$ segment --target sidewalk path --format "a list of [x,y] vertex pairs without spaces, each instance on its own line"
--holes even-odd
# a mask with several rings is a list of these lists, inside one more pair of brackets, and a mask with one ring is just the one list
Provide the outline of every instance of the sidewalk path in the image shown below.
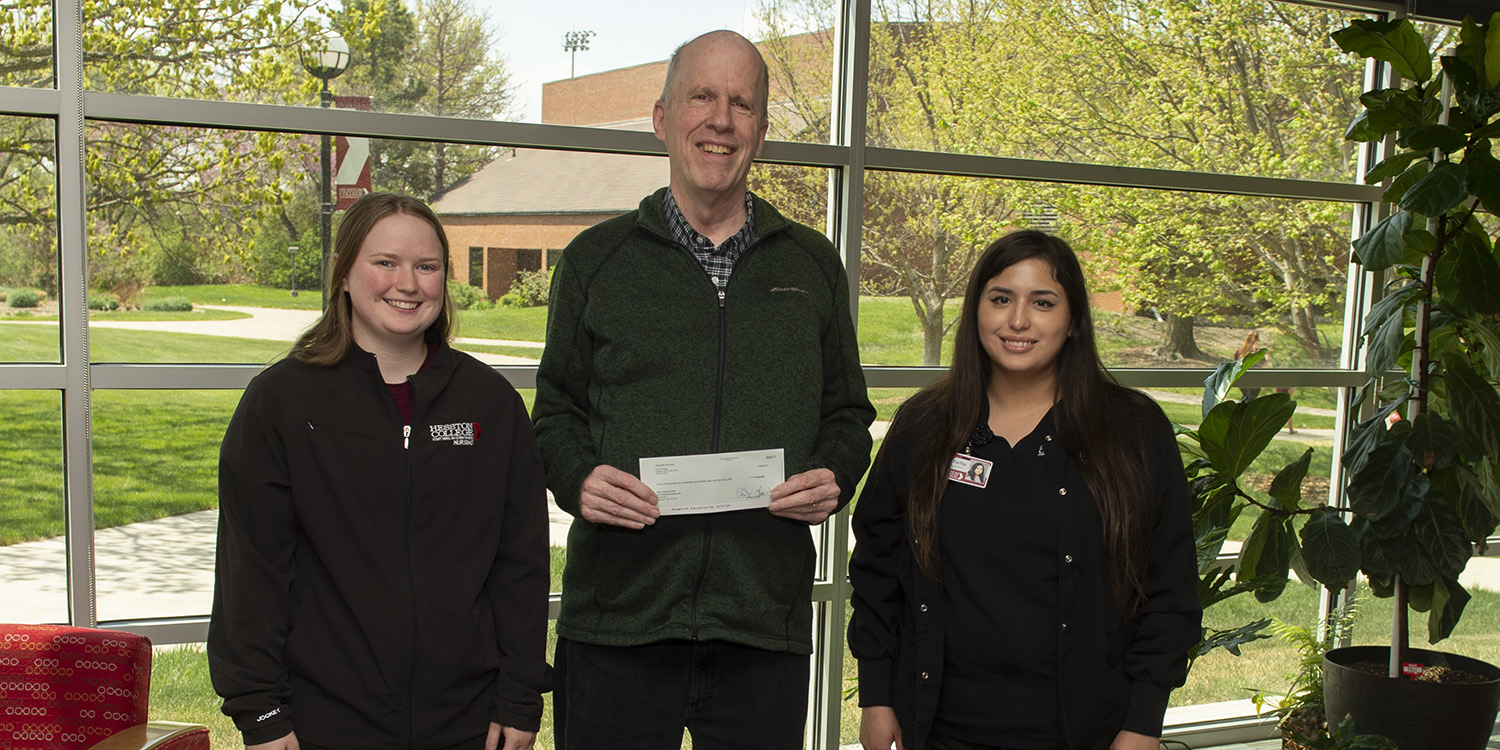
[[[316,321],[320,315],[319,311],[224,305],[200,305],[202,309],[223,310],[245,314],[251,317],[230,320],[120,321],[91,321],[91,327],[196,334],[291,342]],[[465,345],[503,346],[517,348],[536,348],[539,356],[544,344],[540,342],[461,337],[453,340],[461,348]],[[532,358],[477,352],[467,352],[486,364],[534,364],[539,360]]]
[[[215,545],[219,510],[209,510],[99,530],[95,534],[95,559],[98,620],[112,620],[204,615],[211,610]],[[26,623],[65,622],[67,618],[65,538],[55,538],[0,547],[0,621]],[[549,544],[564,547],[571,518],[548,498]]]

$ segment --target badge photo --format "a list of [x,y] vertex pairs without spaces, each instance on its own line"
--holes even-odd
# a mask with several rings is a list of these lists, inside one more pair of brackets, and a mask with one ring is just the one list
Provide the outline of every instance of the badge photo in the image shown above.
[[993,462],[963,453],[957,453],[950,465],[949,480],[981,488],[987,486],[993,467]]

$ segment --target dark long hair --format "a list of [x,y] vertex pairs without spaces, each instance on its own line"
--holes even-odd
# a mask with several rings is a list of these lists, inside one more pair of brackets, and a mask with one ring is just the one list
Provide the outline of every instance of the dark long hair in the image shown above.
[[365,239],[380,220],[395,214],[405,214],[421,219],[433,227],[442,248],[445,281],[441,309],[425,334],[428,341],[446,340],[451,336],[452,321],[449,310],[446,277],[450,264],[448,239],[440,221],[430,207],[416,198],[394,193],[369,193],[357,200],[346,212],[338,227],[333,257],[329,261],[325,294],[325,311],[318,321],[298,338],[290,355],[303,363],[321,366],[331,366],[343,361],[353,344],[352,302],[341,286],[349,275]]
[[1151,405],[1147,396],[1119,385],[1101,365],[1083,272],[1072,248],[1062,239],[1038,231],[1024,230],[1008,234],[991,243],[976,263],[966,289],[949,371],[943,378],[914,395],[902,409],[924,416],[931,430],[918,446],[910,470],[906,513],[909,542],[916,561],[926,575],[937,578],[937,518],[953,455],[963,449],[986,410],[988,382],[994,366],[981,345],[976,315],[987,283],[1011,265],[1036,257],[1050,264],[1071,310],[1071,333],[1056,358],[1058,397],[1055,416],[1062,444],[1079,467],[1094,498],[1103,525],[1102,545],[1113,597],[1121,604],[1144,595],[1151,529],[1155,524],[1146,460],[1138,442],[1121,433],[1112,403],[1119,399]]

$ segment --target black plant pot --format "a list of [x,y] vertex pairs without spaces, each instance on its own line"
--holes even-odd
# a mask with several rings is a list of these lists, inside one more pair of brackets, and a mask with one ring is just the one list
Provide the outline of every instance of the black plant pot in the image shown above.
[[1324,657],[1325,704],[1330,727],[1336,727],[1345,715],[1352,715],[1356,733],[1382,735],[1395,741],[1400,750],[1485,750],[1492,734],[1500,704],[1500,668],[1472,658],[1421,649],[1410,649],[1410,661],[1459,669],[1484,677],[1486,681],[1472,684],[1445,684],[1390,678],[1348,668],[1348,664],[1370,661],[1385,664],[1389,658],[1388,646],[1357,646],[1330,650]]

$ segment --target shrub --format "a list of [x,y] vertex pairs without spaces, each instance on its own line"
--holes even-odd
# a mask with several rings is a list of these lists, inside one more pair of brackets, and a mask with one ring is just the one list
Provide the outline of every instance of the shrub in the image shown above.
[[511,290],[498,301],[502,307],[530,307],[543,306],[547,304],[549,295],[551,269],[545,269],[536,271],[519,273],[517,281],[512,285]]
[[188,312],[193,310],[193,305],[188,299],[181,297],[169,297],[157,300],[154,300],[144,303],[143,309],[149,311],[180,312]]
[[27,289],[14,290],[9,294],[8,301],[11,308],[35,308],[41,303],[42,297],[41,293],[35,290]]
[[478,302],[485,299],[483,290],[477,287],[450,278],[447,283],[448,287],[448,301],[456,309],[461,310],[470,309]]
[[485,298],[481,298],[469,307],[470,310],[479,311],[491,310],[497,307],[495,303]]
[[113,311],[119,309],[119,302],[112,296],[105,294],[92,294],[88,296],[87,306],[90,310],[109,311]]

